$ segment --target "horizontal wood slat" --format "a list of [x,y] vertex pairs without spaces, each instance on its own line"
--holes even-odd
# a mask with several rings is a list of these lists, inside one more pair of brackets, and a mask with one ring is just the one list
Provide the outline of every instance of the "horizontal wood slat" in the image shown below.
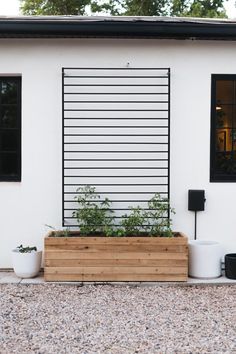
[[153,237],[126,237],[122,238],[92,237],[45,237],[45,280],[48,281],[150,281],[186,281],[188,270],[188,248],[186,236],[169,238]]
[[179,253],[175,252],[176,253],[166,252],[128,252],[128,248],[126,252],[122,252],[118,253],[114,251],[109,253],[101,252],[94,253],[89,253],[77,251],[69,250],[54,250],[45,250],[45,256],[44,254],[45,259],[59,259],[57,260],[64,259],[171,259],[175,260],[178,259],[183,260],[187,260],[187,251]]
[[143,266],[149,267],[150,266],[156,267],[157,266],[166,266],[175,264],[176,267],[186,266],[186,256],[185,259],[146,259],[139,259],[141,258],[133,259],[123,259],[119,258],[107,259],[68,259],[46,259],[44,263],[45,263],[45,267],[63,267],[92,266],[110,266],[119,265],[120,267],[124,266],[124,267],[128,266],[132,267]]
[[[45,245],[49,246],[52,245],[56,246],[63,245],[74,245],[72,244],[78,245],[78,236],[79,238],[79,244],[82,245],[84,244],[89,245],[99,244],[112,245],[120,245],[135,244],[140,244],[157,245],[155,244],[162,245],[169,245],[173,244],[173,238],[163,237],[81,237],[77,231],[76,233],[77,237],[67,237],[69,238],[61,237],[45,237]],[[175,237],[175,245],[186,245],[186,241],[184,237]]]
[[172,266],[148,267],[137,266],[137,267],[103,266],[99,266],[95,267],[91,266],[81,267],[76,266],[72,267],[48,267],[47,273],[56,274],[83,274],[81,275],[87,274],[91,275],[100,274],[107,274],[105,273],[114,274],[185,274],[185,267],[175,267],[173,264]]
[[46,281],[114,281],[132,281],[130,282],[137,281],[169,281],[182,282],[186,281],[186,274],[172,275],[166,275],[146,274],[135,274],[131,273],[133,274],[123,274],[121,279],[120,274],[106,274],[98,275],[100,274],[92,275],[64,274],[60,274],[60,278],[57,274],[47,274]]
[[[183,252],[186,250],[186,246],[172,245],[161,245],[155,244],[157,245],[150,244],[152,245],[144,244],[138,244],[116,245],[111,245],[113,244],[108,245],[98,244],[97,243],[93,245],[84,245],[86,244],[78,245],[74,244],[73,246],[73,250],[87,253],[91,253],[93,252],[97,253],[113,251],[119,253],[127,251],[127,246],[130,253],[139,251],[140,252],[170,252],[174,253]],[[55,246],[49,245],[51,246],[47,246],[48,251],[53,250],[51,251],[55,251],[55,249],[59,251],[64,251],[66,245],[59,245]]]

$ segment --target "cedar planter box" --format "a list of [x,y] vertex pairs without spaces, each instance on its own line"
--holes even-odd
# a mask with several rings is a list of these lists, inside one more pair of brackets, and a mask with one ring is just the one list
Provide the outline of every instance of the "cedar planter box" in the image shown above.
[[186,281],[188,273],[188,238],[182,234],[178,233],[178,237],[166,238],[168,237],[79,237],[50,237],[50,232],[45,239],[45,262],[44,273],[45,281]]

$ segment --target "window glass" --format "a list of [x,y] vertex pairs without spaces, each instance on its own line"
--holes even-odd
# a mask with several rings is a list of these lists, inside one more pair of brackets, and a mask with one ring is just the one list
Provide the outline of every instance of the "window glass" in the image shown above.
[[236,75],[212,75],[212,107],[211,130],[211,181],[221,182],[224,181],[236,181]]
[[1,133],[1,147],[0,145],[1,151],[17,151],[18,143],[18,132],[16,131],[6,130],[5,132],[4,129]]
[[6,80],[2,80],[1,91],[1,100],[2,104],[17,104],[17,82]]
[[0,181],[21,181],[21,77],[0,77]]
[[6,176],[10,176],[12,177],[16,175],[17,175],[18,169],[18,160],[17,153],[2,153],[0,154],[1,162],[1,174]]
[[17,106],[2,105],[1,110],[1,127],[4,128],[16,128],[17,126],[18,121],[17,118]]
[[218,80],[216,83],[216,101],[218,104],[225,103],[230,103],[233,101],[234,89],[234,84],[232,80]]

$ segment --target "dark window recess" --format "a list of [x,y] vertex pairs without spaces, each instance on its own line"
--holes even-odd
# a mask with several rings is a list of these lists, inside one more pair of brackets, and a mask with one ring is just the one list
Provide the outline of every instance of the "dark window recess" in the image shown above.
[[21,77],[0,77],[0,181],[21,181]]

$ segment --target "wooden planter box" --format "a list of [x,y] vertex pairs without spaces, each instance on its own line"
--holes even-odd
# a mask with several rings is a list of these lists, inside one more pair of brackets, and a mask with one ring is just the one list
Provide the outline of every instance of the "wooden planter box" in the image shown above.
[[44,273],[45,281],[186,281],[188,273],[188,238],[182,234],[178,237],[169,238],[163,237],[50,237],[50,232],[45,238],[45,262]]

